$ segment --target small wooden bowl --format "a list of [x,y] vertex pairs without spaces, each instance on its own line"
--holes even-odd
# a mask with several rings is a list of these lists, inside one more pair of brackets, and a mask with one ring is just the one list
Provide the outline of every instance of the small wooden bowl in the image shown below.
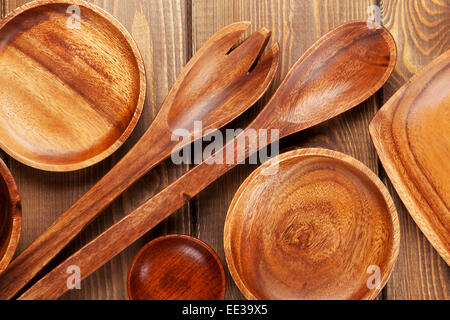
[[[137,123],[143,108],[146,88],[146,81],[143,61],[136,45],[128,32],[115,18],[96,6],[81,0],[38,0],[26,4],[13,11],[0,22],[0,105],[0,147],[17,160],[35,168],[50,171],[69,171],[81,169],[101,161],[118,149],[130,135]],[[78,23],[77,9],[80,13]]]
[[242,292],[248,299],[370,299],[375,298],[388,280],[398,255],[399,245],[399,223],[395,207],[388,191],[376,175],[360,162],[346,155],[334,151],[314,148],[291,151],[269,161],[261,166],[246,179],[235,195],[228,212],[224,234],[225,253],[231,275]]
[[0,273],[4,271],[13,257],[19,241],[22,221],[21,206],[19,193],[13,178],[10,172],[2,160],[0,158]]
[[127,285],[129,298],[133,300],[218,300],[223,299],[225,292],[225,274],[221,261],[215,252],[205,243],[195,238],[184,235],[170,235],[155,239],[142,248],[134,259],[129,269]]

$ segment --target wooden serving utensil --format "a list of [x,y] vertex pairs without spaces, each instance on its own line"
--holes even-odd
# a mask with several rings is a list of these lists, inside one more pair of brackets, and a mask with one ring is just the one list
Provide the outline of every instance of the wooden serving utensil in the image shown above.
[[[312,300],[350,300],[375,298],[385,285],[392,271],[398,256],[400,240],[400,228],[396,208],[388,191],[376,174],[356,159],[336,151],[319,148],[306,148],[284,153],[263,164],[244,181],[234,196],[228,211],[224,231],[224,247],[229,270],[237,285],[246,298],[262,300]],[[273,166],[278,171],[276,175],[264,174]],[[373,276],[378,271],[378,280]]]
[[450,77],[450,49],[435,59],[407,82],[401,89],[394,94],[375,116],[369,127],[372,139],[382,163],[389,177],[408,211],[418,226],[443,259],[450,265],[450,93],[449,89]]
[[[340,26],[322,37],[303,55],[291,69],[275,93],[261,112],[245,130],[216,154],[226,155],[227,150],[234,149],[234,159],[245,159],[248,155],[250,147],[247,143],[245,148],[235,148],[237,141],[244,140],[249,131],[255,130],[258,135],[261,129],[278,129],[280,138],[307,128],[331,118],[361,103],[373,94],[383,85],[390,75],[396,62],[396,46],[393,38],[385,28],[375,29],[368,28],[365,22],[352,22]],[[119,253],[159,223],[218,178],[237,165],[236,160],[232,163],[225,161],[219,164],[207,159],[181,177],[78,251],[50,272],[20,297],[22,299],[55,299],[68,290],[65,283],[67,266],[75,264],[83,270],[82,275],[83,279]],[[263,139],[256,149],[261,149],[269,143]]]
[[[165,100],[152,124],[139,141],[109,173],[105,176],[61,216],[11,263],[0,279],[0,299],[11,298],[75,237],[88,224],[108,205],[125,190],[157,164],[189,143],[188,138],[200,138],[206,131],[217,129],[231,121],[255,103],[269,87],[277,71],[279,62],[279,48],[277,43],[258,61],[267,44],[271,32],[265,28],[253,33],[242,43],[234,49],[232,48],[251,24],[247,22],[238,22],[230,25],[215,33],[192,58],[181,73]],[[189,133],[182,142],[172,141],[172,132],[177,129],[186,129]],[[202,121],[202,132],[196,132],[194,121]]]

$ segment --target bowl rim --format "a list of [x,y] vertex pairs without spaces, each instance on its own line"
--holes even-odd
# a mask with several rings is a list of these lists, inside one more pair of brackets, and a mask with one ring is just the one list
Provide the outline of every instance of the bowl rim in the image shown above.
[[222,263],[219,257],[215,251],[205,242],[197,238],[188,235],[180,234],[170,234],[163,236],[159,237],[152,240],[142,247],[133,259],[129,267],[127,277],[127,290],[128,296],[130,300],[135,300],[133,296],[133,292],[131,288],[131,277],[136,263],[141,257],[144,252],[149,248],[153,246],[157,245],[161,242],[174,239],[181,239],[187,242],[192,242],[199,245],[203,248],[207,250],[209,254],[213,257],[216,263],[219,267],[221,279],[221,291],[219,295],[219,300],[223,300],[225,295],[226,287],[226,280],[225,271]]
[[3,257],[0,257],[0,274],[6,269],[8,265],[11,261],[17,248],[19,241],[21,232],[22,224],[22,214],[21,201],[19,193],[14,179],[11,173],[6,165],[0,157],[0,178],[5,182],[9,197],[10,201],[9,206],[11,213],[12,220],[12,224],[11,233],[7,244],[7,248]]
[[13,10],[0,21],[0,30],[12,20],[21,14],[29,10],[42,6],[54,4],[61,4],[76,5],[84,7],[92,11],[110,23],[124,37],[132,52],[136,62],[139,73],[139,94],[133,115],[128,125],[114,142],[102,152],[91,157],[77,162],[66,164],[52,164],[36,161],[27,157],[7,146],[0,140],[0,147],[9,155],[18,161],[28,166],[41,170],[52,172],[69,172],[84,169],[100,162],[110,156],[122,146],[134,130],[139,120],[142,113],[145,101],[147,82],[144,63],[141,53],[135,41],[129,32],[115,17],[105,10],[96,5],[83,0],[35,0],[24,4]]
[[331,159],[343,161],[345,163],[358,170],[361,174],[365,176],[374,184],[384,200],[386,204],[387,211],[391,219],[392,231],[392,246],[386,267],[381,272],[381,280],[379,288],[369,290],[359,299],[364,300],[374,299],[379,294],[386,284],[390,277],[398,257],[400,244],[400,227],[398,215],[394,202],[388,190],[375,173],[364,164],[358,160],[350,156],[340,152],[323,148],[301,148],[282,153],[261,165],[248,176],[240,186],[236,192],[229,207],[225,221],[224,232],[224,248],[226,261],[231,275],[242,294],[249,300],[260,300],[246,285],[239,273],[235,265],[232,253],[231,232],[231,226],[235,208],[244,191],[253,179],[259,176],[262,170],[274,164],[279,163],[294,158],[314,156],[327,157]]

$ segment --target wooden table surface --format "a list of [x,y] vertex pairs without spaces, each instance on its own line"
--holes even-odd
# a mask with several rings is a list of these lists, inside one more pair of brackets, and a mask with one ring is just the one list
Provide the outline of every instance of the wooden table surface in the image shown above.
[[[61,214],[109,170],[139,138],[150,124],[163,100],[183,67],[192,55],[218,29],[234,21],[247,20],[252,22],[251,32],[265,25],[273,31],[272,40],[281,43],[281,66],[274,84],[269,93],[252,109],[228,126],[230,128],[243,128],[257,113],[261,106],[297,59],[323,34],[344,22],[367,19],[367,7],[374,4],[381,7],[384,25],[391,31],[398,45],[398,61],[393,75],[379,92],[363,104],[328,122],[282,140],[281,151],[302,147],[324,147],[340,151],[359,159],[375,172],[385,182],[394,198],[399,213],[401,225],[401,246],[398,262],[391,278],[378,299],[449,299],[450,270],[417,227],[405,209],[391,185],[380,163],[368,133],[368,123],[376,112],[398,88],[423,66],[449,48],[450,28],[450,4],[448,0],[189,0],[98,0],[93,2],[113,14],[130,32],[135,39],[143,55],[146,67],[148,83],[146,104],[140,121],[132,136],[122,148],[112,156],[99,164],[87,169],[71,173],[48,173],[24,166],[0,151],[0,155],[5,161],[16,179],[23,202],[23,227],[18,252],[25,248]],[[129,264],[136,253],[145,243],[160,235],[175,233],[189,234],[198,237],[213,247],[225,265],[223,245],[223,227],[228,207],[237,188],[256,166],[240,165],[213,184],[187,205],[83,282],[81,289],[68,292],[62,299],[126,299],[126,277]],[[187,170],[188,166],[175,166],[168,160],[153,170],[120,197],[52,262],[53,266],[66,257]],[[0,0],[2,17],[28,0]],[[243,299],[227,271],[227,299]]]

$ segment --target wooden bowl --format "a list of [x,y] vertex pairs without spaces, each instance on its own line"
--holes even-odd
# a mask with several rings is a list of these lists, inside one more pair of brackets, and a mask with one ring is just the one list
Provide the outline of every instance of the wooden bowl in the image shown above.
[[398,255],[399,245],[399,223],[395,207],[388,191],[376,175],[360,162],[346,155],[334,151],[314,148],[295,150],[281,155],[262,165],[245,180],[234,197],[227,215],[224,234],[225,254],[231,274],[242,293],[249,299],[374,299],[388,280]]
[[10,172],[2,160],[0,158],[0,273],[4,271],[13,257],[19,241],[22,221],[21,206],[19,193],[13,178]]
[[381,162],[392,183],[412,218],[433,246],[450,267],[450,93],[449,89],[450,71],[450,50],[448,50],[423,68],[400,88],[377,113],[369,125],[369,131]]
[[[142,58],[135,43],[124,27],[110,15],[96,6],[80,0],[39,0],[25,4],[12,12],[0,22],[0,105],[0,147],[17,160],[35,168],[51,171],[71,171],[87,167],[102,160],[118,149],[129,136],[136,125],[142,111],[146,87],[146,80]],[[79,25],[76,18],[78,7],[80,11]]]
[[221,261],[214,251],[205,243],[195,238],[183,235],[170,235],[155,239],[142,248],[133,260],[128,273],[128,295],[131,300],[218,300],[223,299],[225,292],[225,274]]

